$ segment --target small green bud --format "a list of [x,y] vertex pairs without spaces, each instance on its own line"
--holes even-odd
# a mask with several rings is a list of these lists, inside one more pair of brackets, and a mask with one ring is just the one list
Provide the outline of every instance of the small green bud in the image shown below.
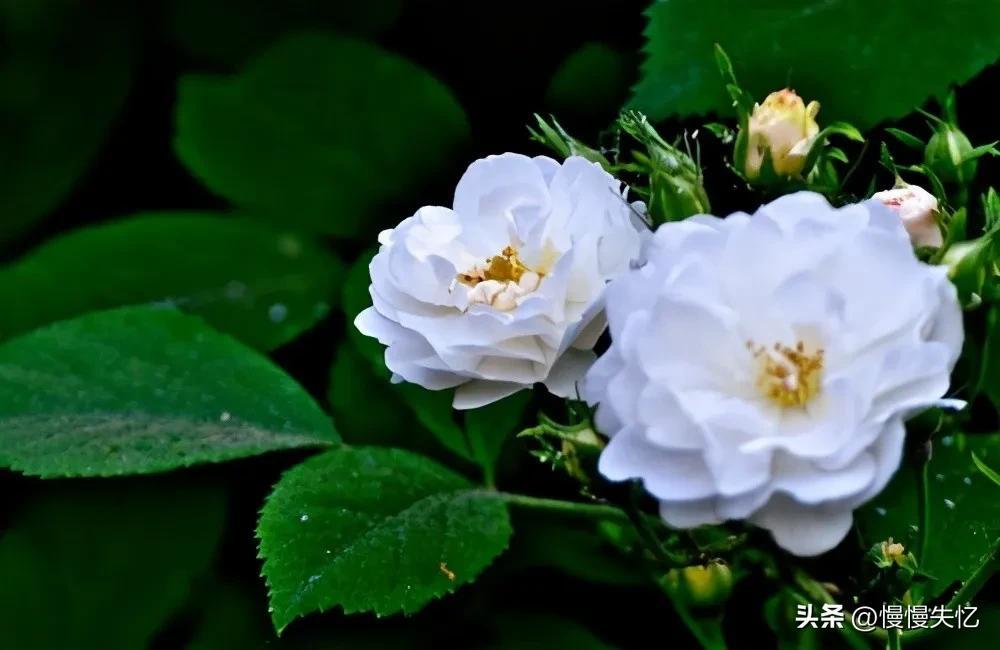
[[645,147],[645,152],[635,152],[636,161],[649,176],[648,211],[655,223],[677,221],[698,214],[710,213],[709,199],[703,185],[702,173],[698,164],[688,153],[666,142],[649,123],[645,115],[635,111],[625,111],[618,118],[618,127]]
[[649,213],[656,216],[661,221],[677,221],[696,214],[707,214],[710,209],[709,200],[699,178],[680,174],[672,174],[655,167],[650,176],[650,191],[648,207]]
[[569,135],[555,119],[551,117],[551,124],[539,115],[535,114],[537,130],[529,126],[528,130],[533,140],[551,149],[564,158],[572,156],[579,156],[602,166],[605,170],[610,171],[613,166],[603,153],[585,144],[581,141]]
[[679,569],[671,569],[662,580],[663,586],[673,598],[694,608],[709,609],[716,608],[724,604],[731,594],[734,582],[732,571],[722,560],[711,560],[708,564],[687,566]]
[[978,163],[975,157],[969,157],[974,148],[967,137],[956,125],[945,122],[940,122],[925,148],[924,155],[925,163],[942,181],[964,185],[969,184],[975,176]]
[[995,273],[994,245],[993,236],[988,234],[973,240],[955,243],[945,253],[942,263],[948,267],[948,275],[958,290],[960,300],[963,305],[975,304],[977,295],[981,297],[988,273]]

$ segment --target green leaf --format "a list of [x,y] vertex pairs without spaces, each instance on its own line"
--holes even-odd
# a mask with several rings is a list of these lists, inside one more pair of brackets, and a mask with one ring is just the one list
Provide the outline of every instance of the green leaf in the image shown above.
[[895,128],[887,128],[886,132],[895,137],[899,142],[912,149],[917,150],[922,152],[925,147],[925,143],[917,137],[903,130]]
[[[1000,606],[993,602],[981,603],[978,609],[974,614],[971,622],[978,621],[978,625],[974,627],[965,627],[957,629],[949,629],[943,625],[935,629],[934,633],[921,639],[919,644],[913,643],[912,647],[922,650],[980,650],[996,646],[996,641],[1000,636]],[[912,646],[904,638],[903,648]]]
[[[477,461],[476,454],[468,435],[455,420],[455,412],[452,407],[453,390],[431,391],[414,384],[402,383],[392,386],[403,401],[417,417],[418,421],[432,433],[444,447],[463,459]],[[388,383],[389,373],[386,369],[385,374]]]
[[229,585],[213,586],[206,599],[199,626],[186,650],[219,650],[223,648],[239,648],[239,650],[264,650],[274,644],[274,640],[267,637],[274,634],[265,626],[260,624],[265,618],[256,616],[257,605],[249,595]]
[[641,561],[635,557],[628,557],[601,530],[609,526],[616,534],[623,534],[620,524],[605,521],[600,523],[584,520],[574,520],[566,517],[556,518],[549,513],[536,513],[523,509],[517,513],[514,522],[517,533],[514,538],[505,565],[509,567],[533,569],[540,567],[553,568],[566,575],[601,584],[634,587],[649,583],[649,576]]
[[211,325],[261,349],[272,349],[289,341],[321,320],[337,297],[345,270],[336,257],[308,238],[261,224],[204,213],[145,213],[122,220],[74,231],[46,243],[0,273],[0,336],[6,338],[45,324],[94,310],[139,303],[164,302],[204,317]]
[[494,467],[500,455],[504,443],[518,432],[531,396],[530,391],[521,391],[502,400],[477,409],[465,412],[465,427],[473,458],[483,469],[488,483],[493,483]]
[[169,4],[168,28],[174,41],[190,56],[231,66],[237,66],[288,31],[318,27],[329,28],[345,34],[374,35],[390,27],[399,14],[401,0],[369,0],[365,2],[313,2],[306,0],[256,0],[252,3],[241,0],[173,0]]
[[[926,549],[922,554],[921,571],[935,577],[930,583],[929,596],[941,594],[952,582],[968,580],[990,557],[1000,542],[1000,502],[995,484],[978,470],[972,456],[973,452],[985,463],[1000,464],[1000,434],[976,435],[956,434],[946,436],[936,441],[927,474],[929,524]],[[920,524],[917,518],[918,473],[910,464],[904,464],[884,491],[871,502],[856,512],[856,522],[866,547],[893,537],[908,549],[919,550]]]
[[339,432],[347,444],[398,447],[426,455],[438,455],[442,450],[440,443],[419,421],[415,422],[413,411],[399,393],[400,385],[391,385],[387,371],[380,372],[348,342],[344,341],[339,345],[331,372],[327,396]]
[[463,478],[429,460],[399,449],[340,447],[308,460],[284,474],[262,509],[258,530],[264,575],[269,586],[273,622],[279,631],[299,616],[340,606],[347,613],[370,611],[380,615],[415,612],[431,601],[474,579],[507,546],[511,531],[505,504],[492,493],[474,490]]
[[599,42],[587,42],[574,51],[560,64],[549,83],[545,97],[545,106],[561,116],[576,115],[611,118],[626,98],[628,90],[627,82],[630,77],[629,62],[623,54],[606,44]]
[[713,112],[731,115],[734,109],[713,58],[713,45],[720,44],[732,59],[740,85],[759,101],[770,92],[791,85],[804,99],[821,101],[820,121],[847,120],[864,130],[883,120],[908,114],[930,95],[942,93],[951,83],[964,83],[1000,56],[1000,3],[943,3],[932,0],[880,4],[877,8],[862,2],[800,2],[793,0],[773,0],[763,3],[734,3],[727,0],[660,0],[649,5],[644,63],[630,104],[656,119]]
[[206,326],[200,319],[171,310],[146,307],[98,312],[46,327],[0,345],[0,466],[42,477],[69,476],[99,476],[159,472],[205,462],[220,462],[283,449],[324,446],[339,440],[328,418],[299,386],[266,358]]
[[973,462],[978,469],[988,478],[1000,487],[1000,474],[987,465],[972,451],[971,455]]
[[128,95],[132,72],[132,41],[135,30],[130,9],[124,2],[108,1],[93,6],[53,0],[22,3],[0,2],[0,146],[0,243],[13,239],[61,204],[100,150],[106,131]]
[[[981,354],[973,359],[980,362],[978,378],[974,385],[973,396],[982,393],[987,396],[996,409],[1000,413],[1000,307],[993,306],[987,311],[985,320],[987,330],[983,343]],[[983,259],[990,252],[988,250],[972,259],[964,270],[977,277],[985,273]],[[973,286],[974,290],[981,291],[981,280]]]
[[[463,111],[446,86],[419,67],[391,53],[353,39],[318,33],[303,33],[282,39],[250,62],[237,77],[193,75],[180,79],[175,150],[188,169],[211,190],[259,216],[295,227],[345,237],[378,226],[377,208],[414,190],[448,165],[457,147],[467,138],[468,128]],[[400,105],[405,106],[405,119],[400,119]]]
[[376,366],[380,364],[384,367],[383,361],[385,348],[377,339],[363,335],[354,325],[355,318],[365,309],[373,305],[369,290],[371,283],[369,266],[377,251],[376,249],[368,249],[360,254],[349,267],[344,283],[341,300],[342,309],[345,315],[345,326],[348,338],[363,356]]
[[207,571],[222,533],[226,511],[223,491],[187,478],[183,480],[151,481],[76,482],[50,484],[16,511],[0,539],[0,631],[4,647],[19,650],[52,650],[58,648],[116,650],[145,648],[170,617],[182,607],[196,579]]
[[820,650],[821,646],[818,629],[813,629],[807,626],[800,628],[795,621],[798,605],[808,603],[802,597],[789,588],[785,587],[765,600],[763,608],[764,619],[776,638],[777,650]]

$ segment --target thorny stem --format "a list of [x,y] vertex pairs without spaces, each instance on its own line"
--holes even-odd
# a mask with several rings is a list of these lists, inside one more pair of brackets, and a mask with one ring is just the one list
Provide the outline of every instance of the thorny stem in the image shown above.
[[626,513],[646,547],[660,562],[669,567],[682,567],[691,564],[691,558],[673,552],[665,548],[661,541],[647,521],[638,503],[639,492],[637,484],[631,491],[626,506]]

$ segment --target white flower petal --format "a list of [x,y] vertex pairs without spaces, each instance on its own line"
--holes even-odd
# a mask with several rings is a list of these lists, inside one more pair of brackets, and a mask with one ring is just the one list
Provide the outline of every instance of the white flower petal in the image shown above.
[[812,556],[821,554],[832,549],[844,539],[849,531],[852,523],[852,509],[841,506],[806,505],[798,503],[787,497],[774,497],[750,518],[751,522],[770,531],[778,545],[799,556]]
[[599,471],[610,480],[623,480],[642,478],[646,489],[655,496],[668,495],[673,498],[688,500],[712,496],[713,484],[708,471],[699,454],[664,450],[653,446],[635,431],[621,432],[611,439],[599,458]]
[[492,381],[472,380],[457,387],[453,400],[453,408],[460,410],[466,410],[475,409],[500,400],[527,388],[521,384]]
[[716,514],[712,498],[691,501],[675,502],[660,501],[659,513],[667,524],[675,528],[692,528],[704,525],[718,524],[724,521]]
[[472,408],[543,381],[559,394],[570,395],[593,357],[591,351],[605,327],[604,296],[608,280],[630,268],[641,256],[642,240],[620,182],[593,163],[574,156],[561,163],[545,157],[532,158],[510,153],[475,161],[456,186],[453,209],[429,206],[379,236],[381,247],[370,266],[372,306],[355,320],[359,330],[387,345],[386,363],[395,376],[431,389],[462,385],[455,397],[457,406]]
[[578,386],[589,368],[596,361],[596,354],[591,350],[580,350],[571,348],[565,352],[553,366],[544,382],[547,389],[553,394],[560,397],[576,399],[578,392]]
[[901,462],[906,417],[927,406],[947,404],[948,377],[962,346],[962,319],[955,292],[943,270],[919,262],[898,218],[881,205],[869,202],[834,209],[820,195],[798,192],[763,206],[752,217],[740,212],[725,220],[704,217],[662,225],[646,248],[645,265],[616,277],[605,294],[612,348],[590,368],[581,395],[597,408],[594,426],[611,438],[598,467],[609,480],[639,479],[660,502],[662,517],[673,526],[690,526],[732,518],[746,519],[772,531],[777,543],[794,553],[809,555],[829,550],[843,538],[851,524],[851,511],[882,490]]

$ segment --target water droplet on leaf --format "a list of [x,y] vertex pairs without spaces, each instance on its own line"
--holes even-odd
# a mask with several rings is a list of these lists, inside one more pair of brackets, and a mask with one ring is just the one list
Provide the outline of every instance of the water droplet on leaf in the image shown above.
[[275,323],[280,323],[284,321],[287,316],[288,311],[286,306],[282,303],[275,303],[268,309],[268,315],[271,321]]

